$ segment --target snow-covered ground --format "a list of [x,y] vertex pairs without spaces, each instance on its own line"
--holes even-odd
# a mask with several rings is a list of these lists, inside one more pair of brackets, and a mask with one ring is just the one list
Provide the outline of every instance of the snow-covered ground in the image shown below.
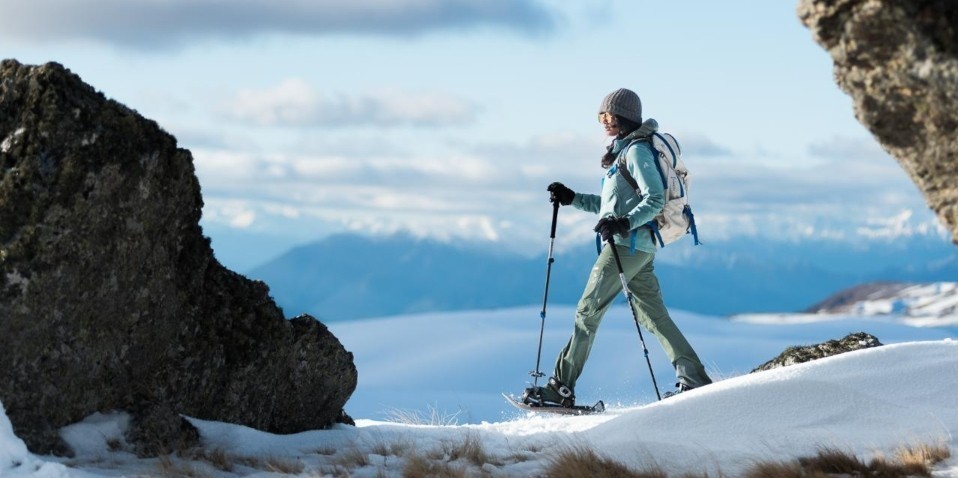
[[[610,310],[598,335],[592,358],[576,390],[580,403],[603,399],[612,407],[605,414],[585,417],[533,416],[507,406],[499,392],[521,392],[535,364],[540,321],[538,307],[448,314],[430,314],[331,324],[331,329],[356,357],[360,384],[346,408],[359,425],[280,436],[235,425],[194,419],[205,445],[203,455],[138,459],[123,451],[122,432],[129,417],[121,413],[98,414],[62,432],[81,452],[72,460],[31,455],[13,433],[5,414],[0,414],[0,476],[193,476],[298,475],[403,476],[403,468],[417,457],[451,460],[470,441],[482,448],[484,466],[472,465],[463,457],[453,463],[490,476],[535,476],[559,452],[583,446],[638,470],[654,464],[675,473],[704,472],[734,476],[756,461],[812,455],[822,447],[834,447],[868,459],[908,444],[945,444],[958,454],[958,330],[945,327],[912,327],[890,319],[848,318],[823,322],[791,320],[784,324],[753,323],[675,312],[674,317],[706,363],[717,383],[662,402],[656,401],[631,314],[620,305]],[[815,343],[863,330],[877,336],[886,346],[849,353],[805,364],[753,374],[746,373],[790,346]],[[572,307],[550,307],[546,321],[541,370],[549,373],[555,355],[571,331]],[[656,376],[663,391],[671,386],[670,370],[655,338],[644,332]],[[958,460],[954,457],[936,469],[936,476],[958,477]],[[213,466],[224,461],[233,464],[229,472]]]

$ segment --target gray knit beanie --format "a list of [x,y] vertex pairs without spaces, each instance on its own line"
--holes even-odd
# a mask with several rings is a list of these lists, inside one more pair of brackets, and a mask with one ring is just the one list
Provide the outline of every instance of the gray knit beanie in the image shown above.
[[599,114],[607,112],[614,115],[618,115],[629,120],[633,121],[638,124],[642,124],[642,111],[640,98],[636,93],[628,89],[620,88],[607,95],[603,100],[599,109]]

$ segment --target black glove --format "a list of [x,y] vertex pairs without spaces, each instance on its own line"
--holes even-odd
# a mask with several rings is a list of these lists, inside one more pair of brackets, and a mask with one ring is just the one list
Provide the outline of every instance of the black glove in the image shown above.
[[624,237],[628,235],[631,229],[630,223],[627,217],[606,217],[599,220],[594,229],[595,232],[599,233],[603,241],[609,242],[616,233]]
[[557,201],[562,205],[566,206],[571,204],[575,196],[575,192],[559,182],[553,182],[546,188],[551,194],[551,201]]

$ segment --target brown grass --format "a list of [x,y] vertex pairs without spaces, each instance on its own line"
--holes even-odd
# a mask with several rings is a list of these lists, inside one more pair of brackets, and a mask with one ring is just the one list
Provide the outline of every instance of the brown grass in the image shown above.
[[308,452],[309,453],[325,456],[331,456],[337,454],[337,449],[332,446],[324,446],[322,447],[318,447]]
[[419,455],[413,455],[406,458],[406,462],[403,471],[403,477],[408,478],[465,478],[467,475],[466,468],[460,464],[456,465],[445,461],[435,460]]
[[944,444],[934,445],[920,444],[913,446],[905,446],[898,449],[895,456],[900,463],[907,465],[918,463],[922,463],[928,465],[936,465],[950,458],[952,453],[949,448]]
[[[503,466],[532,459],[542,447],[531,446],[508,457],[498,458],[488,453],[478,433],[466,433],[458,440],[443,441],[441,446],[419,454],[408,440],[388,442],[381,440],[371,445],[368,452],[355,446],[333,455],[332,449],[322,449],[322,454],[329,455],[329,465],[332,476],[350,476],[359,469],[369,467],[377,455],[402,457],[402,477],[458,478],[489,475],[485,465]],[[742,474],[745,478],[808,478],[861,477],[885,478],[932,477],[931,467],[951,458],[950,448],[946,444],[932,445],[919,444],[900,447],[891,457],[877,456],[866,463],[853,453],[826,447],[819,449],[815,455],[791,460],[758,462]],[[158,457],[158,476],[197,478],[210,476],[211,467],[231,474],[238,465],[271,472],[293,475],[304,473],[305,466],[299,459],[280,457],[255,457],[231,455],[221,449],[205,450],[200,448]],[[640,470],[633,469],[582,445],[570,445],[550,456],[540,476],[552,478],[602,477],[609,476],[625,478],[710,478],[708,472],[672,475],[653,463]],[[385,462],[377,475],[386,476]],[[720,471],[715,478],[723,478]]]
[[[462,442],[451,446],[445,447],[446,455],[450,461],[464,460],[476,466],[480,467],[487,463],[492,463],[491,457],[486,451],[479,436],[473,433],[467,433],[464,437]],[[498,462],[494,464],[502,464]]]
[[209,476],[208,474],[196,469],[192,464],[178,460],[174,461],[171,455],[162,455],[158,457],[158,463],[160,476],[168,477],[189,478],[203,478]]
[[106,440],[107,449],[112,452],[116,452],[125,449],[121,440],[116,438],[111,438]]
[[864,476],[878,478],[931,477],[931,466],[950,458],[950,450],[945,446],[918,445],[900,448],[892,460],[880,456],[873,459],[867,464],[853,454],[832,448],[822,448],[815,456],[798,458],[798,460],[786,462],[768,462],[756,464],[745,474],[746,478],[823,478],[839,476]]
[[824,448],[819,450],[815,456],[799,458],[798,462],[802,469],[811,472],[819,472],[823,473],[855,475],[867,472],[869,468],[866,464],[859,460],[855,455],[832,448]]
[[[810,478],[859,477],[888,478],[931,477],[931,467],[950,458],[950,449],[944,445],[933,446],[920,445],[900,448],[892,459],[877,457],[866,464],[854,454],[831,448],[822,448],[815,455],[794,460],[777,462],[773,461],[757,463],[745,472],[744,478]],[[659,466],[650,466],[643,470],[638,471],[600,455],[590,448],[579,446],[573,446],[552,457],[544,472],[548,478],[572,478],[590,476],[611,476],[627,478],[667,478],[671,476]],[[681,475],[686,478],[698,477],[709,478],[707,473]]]
[[348,470],[365,467],[371,465],[370,456],[358,448],[353,447],[333,457],[332,463],[336,466],[344,468]]
[[271,472],[289,474],[300,474],[304,469],[304,465],[297,459],[281,457],[268,457],[265,461],[265,470]]
[[591,449],[583,446],[576,445],[565,449],[550,458],[544,473],[546,477],[551,478],[609,477],[626,478],[667,478],[668,476],[663,470],[649,470],[642,472],[635,471],[622,464],[608,458],[601,456]]
[[232,472],[234,468],[234,457],[229,454],[220,448],[216,448],[202,455],[202,458],[209,462],[216,468],[222,471],[228,472]]
[[399,440],[388,442],[380,437],[370,448],[371,453],[383,456],[394,456],[401,457],[414,447],[410,440]]

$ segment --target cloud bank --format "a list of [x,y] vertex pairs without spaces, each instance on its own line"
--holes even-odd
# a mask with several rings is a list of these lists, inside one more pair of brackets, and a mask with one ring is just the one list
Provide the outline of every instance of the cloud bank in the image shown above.
[[[385,143],[377,155],[362,149],[351,152],[344,148],[333,154],[241,154],[234,152],[195,151],[198,171],[205,194],[207,219],[236,228],[265,227],[273,221],[311,220],[359,231],[410,231],[418,235],[447,239],[454,236],[533,244],[549,226],[548,183],[559,180],[581,192],[597,193],[603,172],[597,162],[603,146],[588,135],[556,134],[533,137],[522,143],[449,144],[447,153],[427,154],[413,151],[389,155],[398,150]],[[784,166],[777,162],[763,164],[749,151],[738,151],[702,136],[690,135],[684,156],[694,175],[691,197],[701,232],[711,239],[741,235],[791,235],[836,230],[850,237],[877,220],[898,217],[905,211],[926,209],[898,165],[877,147],[861,139],[838,138],[811,145],[800,163]],[[564,233],[585,240],[590,239],[595,216],[565,209],[559,218]],[[923,221],[927,214],[916,214],[913,219]],[[719,151],[729,153],[724,156],[709,156]]]
[[195,39],[214,38],[242,38],[262,34],[278,33],[312,35],[341,34],[412,36],[434,31],[492,26],[530,35],[549,33],[554,27],[557,14],[536,0],[294,0],[279,2],[264,0],[92,0],[80,2],[72,0],[3,1],[4,28],[0,30],[0,37],[39,42],[61,40],[88,40],[127,47],[152,48],[177,47]]

